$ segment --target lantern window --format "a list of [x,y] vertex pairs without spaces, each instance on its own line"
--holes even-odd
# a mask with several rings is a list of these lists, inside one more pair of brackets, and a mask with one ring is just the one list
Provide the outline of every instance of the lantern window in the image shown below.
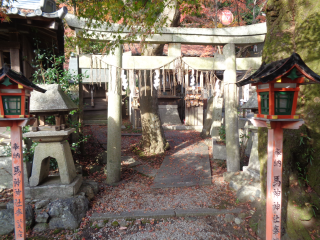
[[287,92],[275,92],[275,114],[278,115],[291,115],[292,107],[294,92],[290,91],[285,91]]
[[3,105],[4,109],[5,115],[21,115],[21,96],[2,96]]
[[261,101],[261,113],[264,114],[269,114],[269,92],[262,92],[260,93]]
[[30,102],[29,97],[26,96],[25,99],[25,115],[28,115],[29,113],[29,100]]

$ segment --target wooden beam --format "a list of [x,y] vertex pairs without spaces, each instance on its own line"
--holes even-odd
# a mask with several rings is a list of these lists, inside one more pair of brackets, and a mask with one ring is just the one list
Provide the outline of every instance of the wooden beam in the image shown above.
[[4,55],[2,51],[0,51],[0,68],[2,68],[4,63]]
[[20,43],[16,41],[0,41],[0,50],[16,49],[20,49]]

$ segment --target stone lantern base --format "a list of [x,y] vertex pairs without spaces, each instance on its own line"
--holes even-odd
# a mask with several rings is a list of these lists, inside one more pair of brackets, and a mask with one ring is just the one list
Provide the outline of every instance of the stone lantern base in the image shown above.
[[[76,195],[82,183],[82,176],[76,174],[76,171],[71,151],[67,138],[75,129],[74,128],[57,131],[45,131],[29,132],[24,134],[24,137],[28,137],[38,144],[35,149],[31,176],[29,179],[29,187],[25,188],[26,192],[26,197],[35,198],[47,198],[68,197]],[[55,176],[49,176],[50,162],[50,158],[53,158],[57,160],[59,171],[59,175]]]
[[75,196],[80,188],[82,184],[83,180],[82,175],[77,175],[75,179],[69,184],[62,184],[59,176],[48,176],[45,180],[40,186],[30,187],[25,187],[25,194],[26,198],[38,199],[45,198],[55,199],[58,198],[65,198]]

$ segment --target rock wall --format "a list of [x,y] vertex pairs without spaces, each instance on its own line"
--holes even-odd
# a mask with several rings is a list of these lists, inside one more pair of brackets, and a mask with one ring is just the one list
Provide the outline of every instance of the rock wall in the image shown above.
[[[53,200],[51,199],[26,199],[26,212],[27,228],[33,228],[33,231],[41,232],[50,229],[75,229],[79,227],[82,219],[86,214],[89,208],[89,200],[91,200],[98,191],[98,184],[95,182],[87,179],[82,185],[77,196],[73,197]],[[12,201],[5,205],[0,204],[0,235],[6,235],[14,231],[14,218],[13,203]]]
[[[282,224],[282,239],[311,239],[310,235],[314,235],[316,239],[320,238],[320,163],[320,84],[310,85],[302,86],[299,95],[297,111],[305,121],[305,125],[298,130],[284,130],[284,147],[283,151],[284,155],[283,183],[282,187],[283,195]],[[269,0],[267,7],[267,22],[268,32],[263,52],[263,60],[267,63],[288,57],[294,52],[298,53],[310,68],[318,74],[320,74],[320,60],[319,51],[320,46],[319,42],[320,38],[320,1],[316,0]],[[261,238],[265,239],[265,208],[267,145],[267,129],[260,128],[258,133],[259,137],[259,144],[258,148],[261,170],[262,194],[262,210],[253,218],[251,222],[259,220],[258,233]]]

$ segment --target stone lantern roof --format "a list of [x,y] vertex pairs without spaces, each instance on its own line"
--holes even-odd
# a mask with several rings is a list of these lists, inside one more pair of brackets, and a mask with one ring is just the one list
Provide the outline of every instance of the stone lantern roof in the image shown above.
[[68,112],[74,110],[78,108],[76,104],[64,93],[59,84],[43,84],[45,85],[40,85],[43,89],[47,90],[45,94],[41,94],[36,92],[32,92],[31,95],[30,109],[30,113],[43,113],[48,112],[46,113],[59,112]]
[[254,93],[253,93],[247,102],[241,106],[241,109],[258,109],[258,105],[257,94],[256,92]]

